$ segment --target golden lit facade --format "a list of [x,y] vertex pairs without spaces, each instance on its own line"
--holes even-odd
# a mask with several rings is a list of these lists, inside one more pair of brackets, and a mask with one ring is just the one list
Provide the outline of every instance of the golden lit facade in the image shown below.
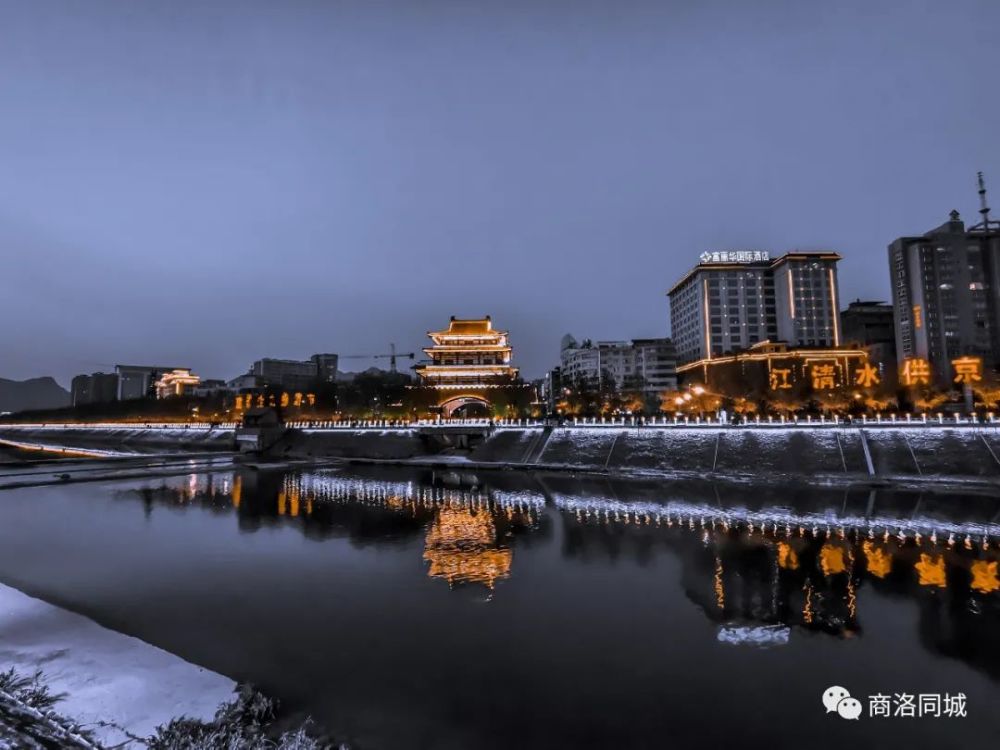
[[434,345],[423,350],[430,359],[414,368],[423,385],[439,388],[487,387],[509,385],[517,378],[518,369],[510,365],[512,353],[507,331],[494,330],[490,315],[480,319],[459,319],[452,316],[447,329],[427,332]]
[[163,374],[155,384],[157,398],[161,399],[185,395],[201,383],[201,378],[189,369],[175,369]]
[[867,353],[863,349],[851,348],[792,348],[783,343],[760,342],[745,352],[688,363],[677,368],[679,377],[685,384],[698,383],[715,392],[737,396],[752,394],[761,397],[773,397],[805,391],[828,392],[877,387],[881,382],[881,374],[870,364]]

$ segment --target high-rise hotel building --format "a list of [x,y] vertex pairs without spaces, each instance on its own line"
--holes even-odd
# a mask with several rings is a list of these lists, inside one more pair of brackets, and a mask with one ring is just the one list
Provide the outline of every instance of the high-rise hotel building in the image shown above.
[[669,290],[672,337],[681,363],[705,359],[743,350],[765,340],[786,342],[792,346],[826,347],[840,345],[837,268],[841,256],[832,252],[790,252],[772,260],[765,251],[703,252],[699,263]]

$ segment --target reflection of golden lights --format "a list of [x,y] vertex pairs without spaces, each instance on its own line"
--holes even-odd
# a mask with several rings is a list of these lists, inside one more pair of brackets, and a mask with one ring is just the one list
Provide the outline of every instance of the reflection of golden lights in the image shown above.
[[919,562],[914,566],[918,573],[919,584],[923,586],[930,586],[943,588],[946,587],[946,577],[944,556],[940,555],[933,557],[925,553],[921,553]]
[[778,542],[778,563],[781,568],[789,570],[796,570],[799,566],[799,559],[797,554],[793,548],[786,542]]
[[868,572],[879,578],[884,578],[891,572],[892,562],[892,557],[887,551],[876,547],[874,543],[866,540],[863,544],[863,551],[866,558]]
[[233,481],[232,498],[232,503],[233,507],[238,509],[240,507],[242,492],[242,477],[240,474],[236,474]]
[[823,545],[820,551],[820,564],[825,575],[829,576],[838,574],[846,571],[846,567],[844,551],[841,547],[828,543]]
[[723,576],[723,568],[721,558],[716,557],[715,566],[714,587],[717,605],[720,610],[724,610],[725,600],[725,595],[722,574]]
[[812,601],[811,603],[812,590],[811,583],[807,581],[804,587],[805,594],[803,610],[803,621],[807,624],[811,624],[813,620]]
[[423,558],[430,563],[428,576],[446,579],[450,585],[457,583],[479,583],[493,589],[496,579],[508,577],[512,561],[512,550],[497,546],[495,528],[489,513],[461,508],[442,508],[428,531]]
[[277,500],[277,507],[278,515],[285,515],[286,509],[286,505],[287,497],[284,492],[279,492]]
[[998,561],[976,560],[972,562],[970,570],[972,577],[971,588],[982,593],[991,593],[1000,589],[1000,579],[998,579]]
[[401,495],[391,495],[386,498],[385,503],[388,508],[398,510],[405,508],[407,505],[407,501]]

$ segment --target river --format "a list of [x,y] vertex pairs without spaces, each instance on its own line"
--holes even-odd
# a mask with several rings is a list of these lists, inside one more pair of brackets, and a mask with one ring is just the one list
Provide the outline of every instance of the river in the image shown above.
[[[568,476],[482,475],[406,470],[257,471],[242,469],[175,477],[31,487],[0,492],[0,581],[276,696],[290,717],[309,716],[355,748],[600,748],[845,746],[959,746],[1000,736],[1000,551],[1000,499],[976,496],[581,479]],[[965,696],[964,716],[872,717],[871,706],[885,696],[891,711],[916,695]],[[864,705],[857,722],[826,712],[820,697],[830,685],[843,686]]]

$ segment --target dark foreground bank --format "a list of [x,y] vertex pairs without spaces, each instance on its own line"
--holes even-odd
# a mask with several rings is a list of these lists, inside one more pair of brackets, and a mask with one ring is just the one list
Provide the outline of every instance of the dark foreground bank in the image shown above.
[[0,747],[4,750],[107,750],[129,747],[155,750],[317,750],[336,747],[332,743],[314,736],[315,727],[304,725],[294,730],[281,731],[276,722],[276,702],[248,686],[242,686],[234,700],[223,703],[209,721],[181,716],[158,728],[149,736],[125,735],[126,739],[111,746],[101,741],[93,730],[60,712],[60,703],[66,696],[52,693],[41,671],[26,677],[11,669],[0,673]]

